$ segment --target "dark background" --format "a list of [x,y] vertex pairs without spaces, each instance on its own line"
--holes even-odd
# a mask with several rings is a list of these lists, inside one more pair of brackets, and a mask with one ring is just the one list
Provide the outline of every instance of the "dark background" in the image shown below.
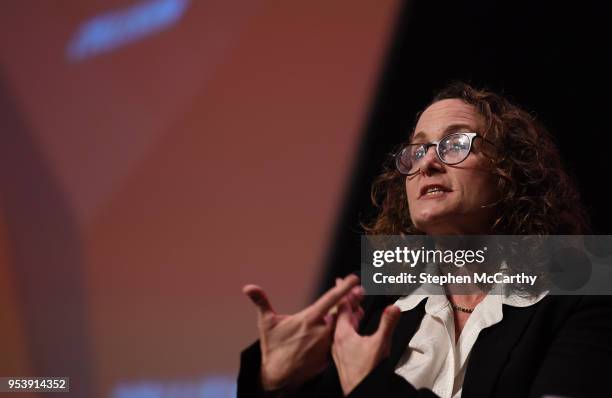
[[425,107],[438,89],[457,79],[501,93],[537,117],[552,133],[556,139],[568,172],[576,179],[595,234],[609,234],[611,218],[609,211],[612,143],[609,130],[611,107],[611,56],[612,42],[609,30],[610,14],[601,2],[472,1],[468,2],[416,0],[403,5],[369,119],[364,129],[358,160],[339,220],[327,263],[327,271],[319,293],[331,286],[335,277],[357,270],[359,263],[359,221],[369,220],[375,213],[370,201],[370,187],[386,157],[407,135],[414,125],[416,113]]

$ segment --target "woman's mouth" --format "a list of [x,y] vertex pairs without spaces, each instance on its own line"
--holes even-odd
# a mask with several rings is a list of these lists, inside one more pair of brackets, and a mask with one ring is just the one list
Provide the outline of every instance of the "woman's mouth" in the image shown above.
[[429,199],[442,198],[451,191],[447,188],[440,185],[430,185],[424,187],[421,191],[421,195],[418,199]]

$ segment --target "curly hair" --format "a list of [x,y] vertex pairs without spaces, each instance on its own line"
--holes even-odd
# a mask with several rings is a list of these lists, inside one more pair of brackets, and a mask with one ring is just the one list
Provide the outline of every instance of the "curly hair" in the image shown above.
[[[436,95],[428,106],[443,99],[458,99],[473,106],[484,117],[485,123],[484,131],[479,132],[498,148],[497,155],[493,157],[493,172],[497,179],[497,187],[500,199],[494,205],[497,215],[491,229],[496,234],[519,235],[584,234],[590,232],[590,225],[575,183],[565,171],[552,135],[530,114],[500,95],[484,89],[477,89],[464,82],[453,82]],[[411,221],[405,187],[405,177],[397,169],[390,158],[384,166],[384,170],[374,181],[371,193],[371,199],[379,214],[369,223],[361,223],[367,234],[394,235],[407,235],[422,234]]]

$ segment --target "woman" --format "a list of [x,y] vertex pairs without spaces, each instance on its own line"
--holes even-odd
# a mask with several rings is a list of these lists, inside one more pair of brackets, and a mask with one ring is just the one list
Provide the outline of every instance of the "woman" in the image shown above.
[[[242,353],[237,395],[248,396],[370,397],[374,395],[396,397],[493,397],[553,396],[576,397],[609,395],[605,381],[612,355],[612,305],[609,297],[536,295],[528,296],[486,294],[486,290],[467,294],[430,295],[420,291],[407,296],[369,296],[362,304],[363,292],[355,275],[342,280],[313,305],[292,316],[275,315],[262,289],[250,284],[243,289],[259,309],[260,340]],[[505,234],[510,235],[581,234],[589,230],[577,191],[562,168],[559,155],[549,134],[528,114],[496,94],[458,83],[445,88],[419,116],[415,129],[395,159],[395,169],[388,168],[374,183],[373,199],[381,211],[366,231],[371,234],[400,235],[412,234],[443,235]]]

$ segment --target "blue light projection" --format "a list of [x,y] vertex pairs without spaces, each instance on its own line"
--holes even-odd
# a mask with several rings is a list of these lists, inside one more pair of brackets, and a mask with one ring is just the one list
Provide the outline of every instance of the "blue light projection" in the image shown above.
[[121,383],[116,387],[111,396],[113,398],[236,398],[236,386],[235,377],[216,375],[207,377],[198,382],[171,382],[149,381],[143,381],[128,383]]
[[96,16],[82,24],[74,37],[69,43],[66,50],[66,56],[70,61],[75,62],[112,50],[166,29],[178,22],[183,15],[189,3],[189,0],[148,0],[136,4],[122,10],[109,12]]

